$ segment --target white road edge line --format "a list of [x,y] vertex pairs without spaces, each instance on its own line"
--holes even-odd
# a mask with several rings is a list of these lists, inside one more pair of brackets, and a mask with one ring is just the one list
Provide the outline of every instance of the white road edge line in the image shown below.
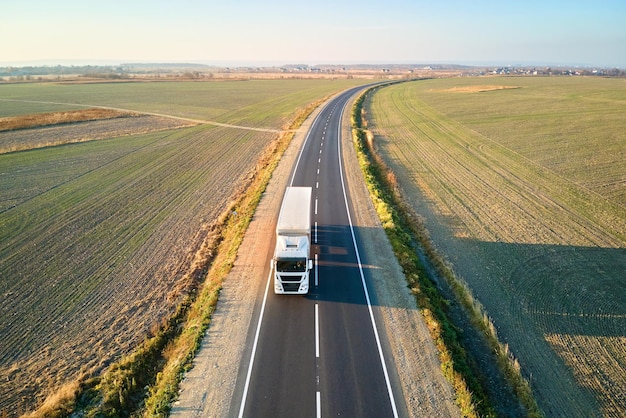
[[270,282],[271,282],[272,276],[273,267],[270,267],[270,269],[266,286],[258,322],[255,334],[252,351],[251,355],[244,388],[243,394],[238,417],[242,418],[245,406],[251,375],[256,351],[259,338],[262,321],[268,295]]
[[391,386],[386,364],[374,316],[370,298],[365,279],[357,244],[353,226],[350,214],[343,174],[341,152],[341,135],[343,115],[344,114],[345,106],[344,106],[341,111],[339,118],[338,135],[338,143],[339,165],[340,176],[346,210],[354,247],[356,255],[362,284],[365,294],[370,317],[382,367],[393,412],[393,416],[397,418],[398,414],[394,396]]
[[[293,185],[294,178],[297,171],[298,166],[309,138],[312,131],[313,126],[317,123],[319,118],[322,113],[323,108],[315,118],[311,125],[309,130],[308,131],[304,141],[301,147],[297,160],[293,169],[291,178],[289,182],[289,186]],[[319,164],[321,161],[321,157],[318,161]]]

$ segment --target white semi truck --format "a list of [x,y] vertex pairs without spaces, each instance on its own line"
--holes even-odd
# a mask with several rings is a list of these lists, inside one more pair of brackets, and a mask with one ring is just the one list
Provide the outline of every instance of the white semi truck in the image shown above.
[[309,272],[313,265],[310,255],[311,239],[311,201],[312,187],[287,187],[282,203],[276,228],[276,245],[272,265],[274,272],[274,293],[279,294],[306,294],[309,290]]

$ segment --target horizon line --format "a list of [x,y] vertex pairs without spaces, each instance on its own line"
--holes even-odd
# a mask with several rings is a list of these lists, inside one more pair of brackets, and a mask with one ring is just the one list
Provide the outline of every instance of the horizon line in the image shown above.
[[308,62],[261,61],[233,60],[217,60],[213,61],[201,60],[140,60],[134,61],[124,60],[94,59],[90,60],[70,59],[57,59],[53,60],[43,59],[41,60],[30,60],[0,61],[0,67],[45,67],[68,66],[112,66],[135,65],[160,65],[177,66],[192,65],[222,68],[235,67],[268,67],[301,66],[313,67],[320,66],[405,66],[411,67],[426,66],[486,67],[526,67],[530,66],[551,67],[563,67],[619,69],[626,68],[613,65],[598,65],[586,63],[575,63],[530,61],[526,62],[512,62],[504,63],[496,61],[463,62],[445,61],[361,61],[350,61],[346,62],[332,61],[312,63]]

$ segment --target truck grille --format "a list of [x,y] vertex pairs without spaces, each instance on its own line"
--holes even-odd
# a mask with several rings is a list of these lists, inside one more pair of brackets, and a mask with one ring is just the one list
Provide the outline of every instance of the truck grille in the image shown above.
[[284,282],[284,280],[282,284],[284,292],[296,292],[298,291],[300,286],[300,282],[292,283],[294,282]]

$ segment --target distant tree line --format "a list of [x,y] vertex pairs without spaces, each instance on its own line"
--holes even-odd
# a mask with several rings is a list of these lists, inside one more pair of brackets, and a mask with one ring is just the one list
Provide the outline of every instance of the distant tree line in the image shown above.
[[[139,64],[67,66],[63,65],[51,66],[10,66],[0,67],[0,80],[21,81],[41,80],[45,77],[79,76],[108,79],[126,79],[140,74],[149,75],[165,74],[186,79],[192,79],[213,78],[213,72],[219,68],[200,64]],[[460,70],[469,75],[493,74],[512,75],[554,75],[583,76],[626,77],[626,69],[615,68],[567,67],[509,67],[491,68],[448,65],[449,66],[427,66],[432,70],[455,69]],[[373,65],[364,65],[360,66],[343,66],[342,69],[379,70],[383,67]],[[392,65],[384,68],[394,71],[401,71],[417,67],[409,65]],[[275,71],[281,71],[292,66],[283,66]]]
[[49,75],[102,74],[120,74],[124,73],[124,69],[119,66],[95,66],[91,65],[81,66],[66,66],[58,65],[56,66],[32,66],[16,67],[14,66],[0,67],[0,77],[32,77]]
[[45,78],[56,77],[60,79],[67,76],[75,76],[106,79],[110,80],[127,79],[141,74],[146,75],[153,75],[166,74],[187,79],[193,79],[212,78],[215,74],[206,70],[215,68],[199,64],[123,64],[121,65],[103,65],[65,66],[61,65],[53,66],[25,66],[21,67],[13,66],[0,67],[0,81],[6,80],[11,81],[31,81],[42,80]]

